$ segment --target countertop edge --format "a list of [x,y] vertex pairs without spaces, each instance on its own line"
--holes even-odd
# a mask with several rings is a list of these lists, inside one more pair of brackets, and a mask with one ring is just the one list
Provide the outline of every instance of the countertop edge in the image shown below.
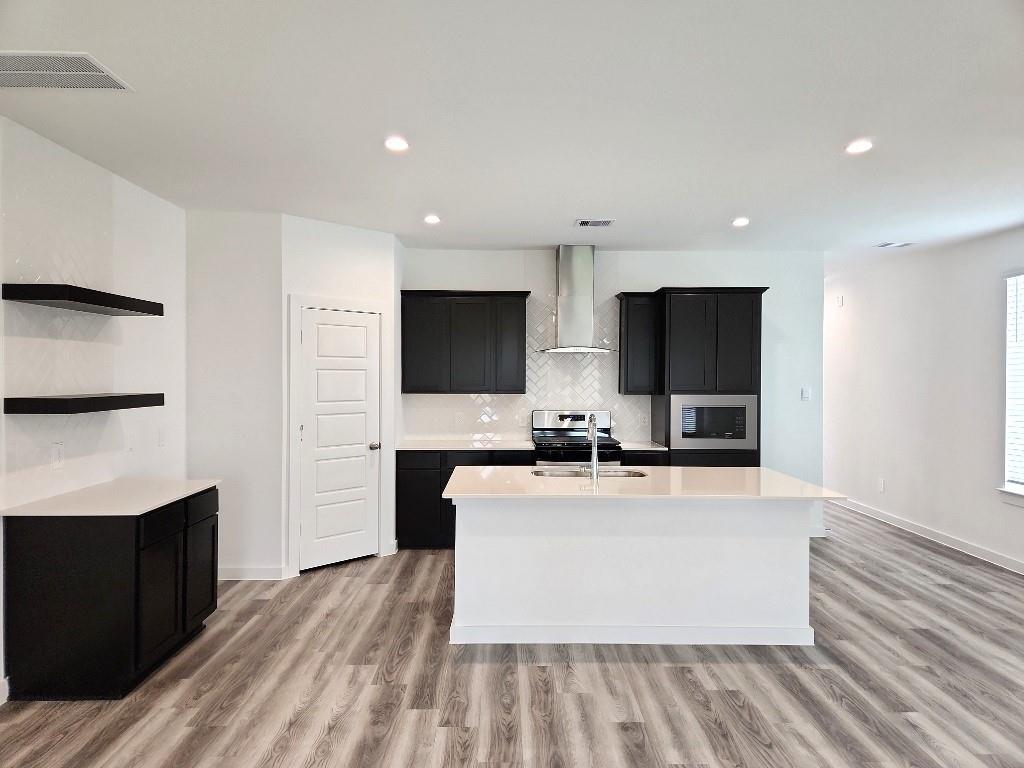
[[588,501],[615,502],[626,500],[640,500],[665,503],[685,501],[731,500],[755,502],[776,501],[832,501],[847,500],[846,496],[802,496],[786,495],[768,496],[744,494],[689,494],[674,495],[640,494],[564,494],[522,493],[520,494],[443,494],[442,498],[450,500],[489,501],[528,500],[559,501],[570,502],[584,500]]
[[[160,476],[132,476],[104,482],[22,504],[0,509],[0,517],[139,517],[168,504],[178,501],[218,486],[222,481],[216,478],[176,478]],[[138,488],[147,481],[166,486],[148,497],[140,496],[140,504],[129,509],[106,503],[102,498],[105,493],[117,496],[125,492],[139,493]],[[63,508],[65,504],[70,506],[77,503],[87,505],[91,503],[95,507],[83,511]]]

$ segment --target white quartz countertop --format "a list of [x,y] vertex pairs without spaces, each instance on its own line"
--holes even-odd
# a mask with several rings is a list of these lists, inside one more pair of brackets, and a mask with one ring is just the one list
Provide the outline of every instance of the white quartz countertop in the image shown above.
[[528,499],[592,498],[633,499],[669,498],[708,499],[731,498],[793,500],[842,499],[842,495],[773,470],[762,468],[674,467],[630,467],[648,474],[642,478],[601,478],[595,493],[589,478],[539,477],[533,474],[534,467],[461,466],[456,468],[443,494],[446,499]]
[[527,450],[532,451],[534,447],[532,440],[497,440],[470,438],[461,439],[447,438],[416,438],[399,440],[397,447],[398,450],[456,451],[461,450]]
[[[462,450],[534,450],[533,440],[492,439],[470,438],[461,439],[450,438],[412,438],[399,440],[397,450],[457,451]],[[648,450],[663,451],[668,450],[665,446],[649,441],[628,441],[622,443],[621,447],[625,450]]]
[[130,477],[99,484],[29,503],[0,510],[0,515],[10,517],[50,517],[139,516],[172,502],[192,495],[217,485],[218,479],[191,479],[167,477]]

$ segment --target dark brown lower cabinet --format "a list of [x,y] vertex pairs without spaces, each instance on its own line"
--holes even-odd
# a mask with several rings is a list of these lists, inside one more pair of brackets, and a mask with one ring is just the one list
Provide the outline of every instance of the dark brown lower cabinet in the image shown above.
[[213,488],[139,516],[97,517],[4,517],[4,601],[5,665],[12,700],[111,699],[124,697],[158,665],[203,628],[203,621],[216,609],[218,490]]
[[401,451],[397,451],[396,489],[396,528],[399,548],[453,548],[455,541],[456,507],[451,501],[441,498],[443,491],[456,467],[467,465],[491,465],[498,466],[533,465],[533,451],[496,450],[490,451]]
[[184,624],[186,634],[200,627],[216,608],[217,602],[218,523],[217,514],[215,514],[196,523],[190,524],[185,530],[185,579]]
[[138,643],[139,668],[148,668],[157,662],[169,651],[179,644],[184,633],[183,611],[184,593],[182,579],[184,568],[183,546],[184,538],[183,530],[179,531],[139,551],[138,560]]
[[707,451],[673,450],[670,454],[670,466],[701,466],[724,467],[755,467],[760,466],[759,451]]
[[628,451],[623,451],[621,464],[624,466],[667,466],[669,463],[669,452],[665,450],[658,451],[630,450]]

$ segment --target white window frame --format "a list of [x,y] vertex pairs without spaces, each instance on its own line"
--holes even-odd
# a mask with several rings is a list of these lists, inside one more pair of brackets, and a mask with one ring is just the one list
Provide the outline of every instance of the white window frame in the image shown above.
[[[1024,502],[1024,457],[1019,460],[1015,478],[1011,480],[1010,462],[1011,458],[1010,440],[1011,414],[1010,398],[1011,390],[1009,379],[1011,365],[1015,362],[1011,357],[1010,348],[1010,336],[1011,330],[1010,319],[1011,305],[1009,293],[1012,281],[1016,283],[1017,294],[1014,300],[1013,308],[1016,313],[1013,329],[1021,340],[1017,363],[1024,376],[1024,354],[1024,272],[1016,272],[1005,275],[1003,296],[1004,300],[1004,324],[1003,349],[1004,353],[1003,380],[1004,427],[1003,434],[1004,459],[1003,466],[1003,483],[998,489],[1018,503]],[[1024,413],[1018,413],[1016,421],[1024,430]]]

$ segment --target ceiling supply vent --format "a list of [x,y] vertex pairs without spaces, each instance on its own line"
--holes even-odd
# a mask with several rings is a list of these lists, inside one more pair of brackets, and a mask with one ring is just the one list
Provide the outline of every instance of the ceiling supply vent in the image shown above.
[[902,248],[910,246],[915,243],[909,242],[884,242],[876,244],[875,248]]
[[615,219],[577,219],[574,226],[581,227],[609,227],[614,223]]
[[88,53],[34,52],[0,52],[0,87],[19,88],[94,89],[119,90],[132,90],[129,86],[101,65]]

